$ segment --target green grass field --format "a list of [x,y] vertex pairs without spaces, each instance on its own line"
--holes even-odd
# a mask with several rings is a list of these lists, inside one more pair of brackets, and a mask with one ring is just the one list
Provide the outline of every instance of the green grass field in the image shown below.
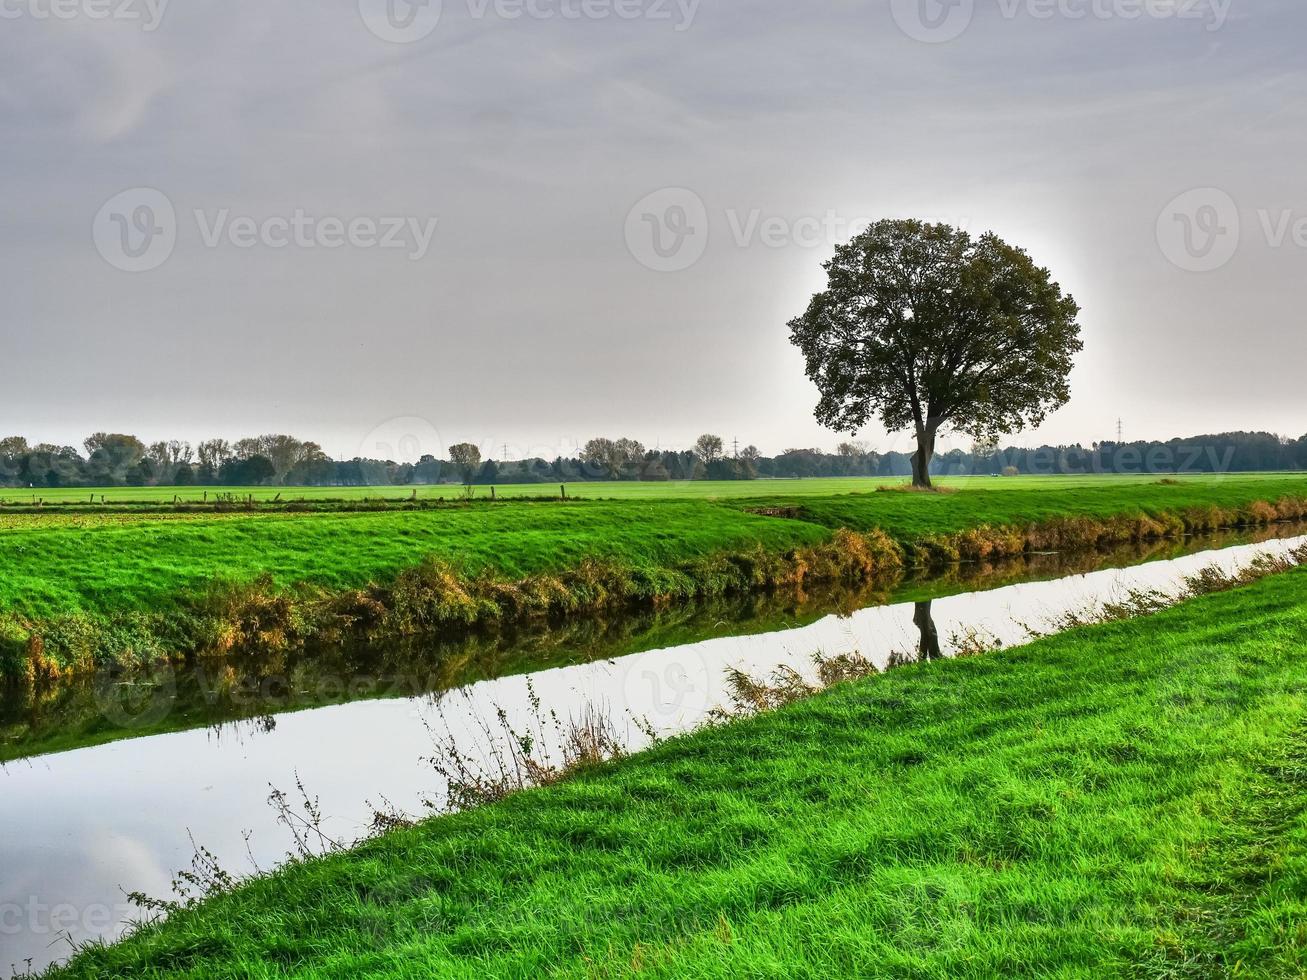
[[[115,487],[99,489],[0,489],[0,505],[30,505],[35,499],[49,503],[99,503],[102,496],[109,503],[159,503],[212,501],[218,493],[269,501],[279,496],[283,501],[370,500],[407,500],[416,494],[417,500],[461,499],[463,487],[446,484],[434,486],[317,487]],[[728,499],[762,497],[801,497],[873,492],[880,487],[905,486],[909,479],[894,477],[855,478],[765,479],[749,481],[581,482],[566,483],[567,495],[587,499]],[[1084,476],[955,477],[937,479],[937,485],[959,489],[1026,491],[1051,484],[1061,489],[1098,486],[1106,482],[1118,487],[1152,485],[1163,477],[1154,475],[1092,475]],[[496,486],[495,495],[500,498],[555,497],[561,492],[557,483]],[[1290,474],[1261,474],[1211,475],[1180,475],[1169,478],[1208,485],[1222,480],[1251,481],[1277,481]],[[473,487],[476,500],[490,497],[489,486]]]
[[[602,557],[637,568],[658,568],[757,543],[773,551],[824,541],[835,528],[882,529],[901,542],[960,532],[979,525],[1021,525],[1059,517],[1171,512],[1207,505],[1236,509],[1255,501],[1307,495],[1307,475],[1186,479],[1174,485],[1123,478],[1049,478],[972,480],[945,494],[859,492],[813,495],[805,491],[826,481],[779,481],[795,492],[743,499],[668,499],[480,504],[423,511],[187,514],[163,513],[61,514],[56,511],[0,515],[0,611],[35,619],[72,613],[167,611],[218,577],[248,580],[266,571],[283,587],[306,583],[336,590],[384,580],[432,555],[453,562],[471,574],[487,568],[510,578],[569,569],[588,556]],[[746,508],[761,504],[799,507],[794,517],[759,516]],[[725,484],[760,491],[760,484]],[[851,481],[838,484],[845,489],[862,485]],[[698,493],[712,485],[689,485]]]
[[1142,619],[1079,630],[983,657],[918,665],[838,688],[778,712],[696,733],[625,761],[587,770],[567,782],[385,836],[349,853],[292,866],[110,947],[89,951],[58,975],[82,977],[470,977],[603,976],[1128,977],[1300,977],[1307,966],[1307,573],[1299,570]]
[[822,540],[825,529],[805,522],[768,519],[702,502],[669,501],[656,503],[503,504],[418,512],[183,515],[0,515],[0,559],[7,571],[0,583],[0,607],[36,617],[86,610],[98,612],[166,609],[220,575],[244,580],[266,571],[284,586],[305,582],[332,588],[348,588],[387,578],[431,555],[457,562],[470,573],[489,567],[513,577],[574,566],[587,556],[603,556],[642,566],[659,566],[684,557],[758,542],[777,549]]

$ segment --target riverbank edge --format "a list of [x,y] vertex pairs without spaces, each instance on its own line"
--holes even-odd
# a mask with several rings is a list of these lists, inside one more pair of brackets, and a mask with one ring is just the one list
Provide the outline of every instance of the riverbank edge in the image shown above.
[[[940,661],[842,683],[779,709],[689,733],[633,757],[585,768],[572,779],[469,812],[440,816],[373,838],[357,848],[318,858],[296,860],[281,869],[251,879],[194,906],[175,910],[170,920],[151,925],[113,946],[93,946],[43,976],[98,976],[111,965],[122,975],[155,975],[160,967],[204,975],[227,955],[249,964],[269,952],[258,947],[271,943],[280,964],[307,967],[305,955],[321,955],[326,936],[311,947],[287,946],[294,931],[313,928],[312,921],[334,908],[322,889],[334,886],[370,912],[363,930],[380,928],[383,900],[422,902],[422,895],[452,881],[453,869],[415,865],[413,859],[430,851],[464,853],[458,842],[466,837],[487,840],[487,861],[511,852],[513,834],[523,834],[523,846],[532,845],[532,812],[576,806],[595,808],[600,818],[612,808],[615,778],[646,789],[640,807],[655,800],[647,793],[673,786],[659,768],[747,758],[723,742],[757,743],[759,734],[772,730],[773,742],[784,745],[841,719],[846,708],[875,719],[877,729],[915,719],[924,732],[932,732],[942,690],[952,705],[971,704],[965,688],[969,682],[993,684],[992,676],[1042,665],[1045,671],[1072,668],[1106,681],[1109,674],[1132,692],[1145,676],[1155,678],[1157,704],[1182,711],[1190,707],[1227,712],[1230,681],[1220,670],[1272,674],[1285,666],[1283,653],[1270,658],[1266,649],[1227,654],[1236,662],[1217,665],[1216,688],[1188,690],[1186,672],[1210,661],[1216,636],[1260,637],[1259,644],[1284,646],[1284,627],[1292,616],[1302,619],[1301,582],[1307,574],[1302,568],[1225,581],[1226,586],[1126,622],[1109,620],[983,656]],[[1164,862],[1149,868],[1188,900],[1182,907],[1160,902],[1158,920],[1126,934],[1096,933],[1103,966],[1113,975],[1173,972],[1180,966],[1253,970],[1249,975],[1287,975],[1255,970],[1260,959],[1286,967],[1292,955],[1307,956],[1307,943],[1289,918],[1268,914],[1268,905],[1302,904],[1301,893],[1283,878],[1288,849],[1301,844],[1307,800],[1302,794],[1301,764],[1307,743],[1300,668],[1297,681],[1268,685],[1261,699],[1230,701],[1253,716],[1278,718],[1277,726],[1237,724],[1242,743],[1202,751],[1203,760],[1236,765],[1250,792],[1241,794],[1225,784],[1206,789],[1205,803],[1191,808],[1212,831],[1213,839],[1202,847],[1187,841],[1181,849],[1193,865],[1184,873]],[[1042,852],[1043,828],[1083,795],[1113,785],[1107,772],[1082,773],[1089,788],[1036,800],[1033,787],[996,785],[998,803],[1023,817],[1020,827],[995,826],[989,843],[1002,853],[991,860],[958,844],[960,867],[999,873]],[[838,747],[855,738],[867,743],[867,766],[890,779],[908,779],[913,771],[947,755],[946,747],[919,740],[922,732],[902,730],[889,743],[876,746],[874,732],[855,727],[839,733]],[[1166,748],[1150,744],[1152,734],[1137,725],[1093,731],[1093,742],[1079,748],[1114,771],[1135,771],[1155,756],[1166,759]],[[497,919],[479,927],[488,934],[481,939],[441,913],[442,931],[452,935],[450,954],[484,967],[483,955],[510,953]],[[1167,662],[1167,671],[1145,670],[1158,655],[1158,643],[1139,644],[1138,626],[1162,629],[1196,659]],[[861,885],[876,854],[832,832],[832,842],[854,847],[847,860],[831,867],[853,872],[845,886]],[[729,946],[746,935],[738,926],[724,938],[716,911],[695,917],[696,934]],[[737,807],[699,818],[683,807],[678,814],[702,835],[716,818],[734,826],[743,818]],[[1063,742],[1056,728],[1088,722],[1084,711],[1054,713],[1061,723],[1035,726],[1038,737]],[[974,736],[1001,752],[1004,726],[980,720]],[[562,922],[561,933],[588,931],[619,920],[598,913],[581,923]],[[810,778],[804,782],[806,801],[828,801],[840,795],[833,785],[818,793]],[[678,933],[668,951],[685,955],[703,951]],[[1043,703],[1038,697],[1000,698],[1003,710]],[[1070,676],[1059,682],[1059,690],[1091,690],[1096,686]],[[767,845],[773,838],[757,834],[734,841],[737,848]],[[1030,923],[1038,930],[1036,946],[1053,950],[1043,919]],[[402,874],[400,887],[371,881],[385,870]],[[779,761],[770,764],[788,780],[808,770],[780,766]],[[379,975],[390,975],[372,956],[381,952],[365,944],[368,960]],[[276,917],[265,937],[255,926],[261,914]],[[504,878],[520,885],[527,873],[521,868],[503,871]],[[634,961],[655,950],[647,941],[636,941]],[[396,976],[410,972],[391,954],[384,957]],[[783,908],[762,895],[767,921]],[[297,910],[287,903],[291,892],[312,906]],[[606,839],[582,838],[591,848],[610,849]],[[938,869],[928,862],[916,874],[938,877]],[[1074,920],[1079,909],[1067,909],[1053,917]],[[866,787],[850,786],[845,795],[866,796]],[[1197,733],[1209,728],[1196,717],[1188,722]],[[1068,871],[1077,881],[1088,873],[1082,866]],[[556,877],[558,869],[544,859],[546,876]],[[612,963],[620,974],[625,963],[621,951]],[[652,925],[664,921],[651,911],[644,913]],[[666,922],[676,925],[676,910],[666,911]],[[1273,584],[1296,578],[1294,588]],[[693,872],[701,862],[689,862],[683,870]],[[1161,719],[1150,722],[1156,728],[1167,729]],[[1208,621],[1222,624],[1215,635]],[[1193,615],[1214,609],[1219,615]],[[524,961],[521,976],[532,973]],[[910,696],[918,685],[922,698]],[[1298,861],[1294,873],[1307,871]]]
[[[613,610],[833,582],[862,584],[909,567],[939,567],[1047,551],[1071,552],[1222,530],[1260,527],[1307,518],[1307,498],[1288,496],[1233,507],[1199,506],[1149,511],[1135,510],[1108,516],[1063,516],[1020,526],[977,526],[960,532],[897,540],[882,530],[834,529],[825,541],[809,546],[772,551],[760,545],[649,568],[592,558],[562,572],[511,579],[489,571],[468,576],[449,562],[430,558],[399,573],[392,581],[335,591],[309,585],[281,589],[267,575],[247,582],[213,581],[203,594],[181,597],[178,611],[166,613],[78,614],[37,621],[0,613],[0,677],[35,683],[106,668],[136,667],[197,657],[273,653],[314,643],[396,640]],[[801,504],[778,516],[805,519]]]

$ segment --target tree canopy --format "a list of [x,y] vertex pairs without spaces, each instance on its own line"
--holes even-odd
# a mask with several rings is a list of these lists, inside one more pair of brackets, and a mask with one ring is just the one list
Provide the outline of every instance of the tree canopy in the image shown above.
[[645,455],[645,448],[640,442],[628,438],[612,439],[600,437],[588,441],[582,453],[582,460],[596,468],[611,480],[619,479],[624,473],[637,470]]
[[805,313],[790,322],[791,340],[804,354],[807,374],[820,390],[816,419],[833,430],[855,432],[876,416],[888,431],[914,430],[917,440],[913,483],[930,486],[929,466],[939,428],[947,425],[983,440],[1038,423],[1070,398],[1068,379],[1074,355],[1081,350],[1077,304],[1026,252],[988,233],[976,238],[951,226],[911,220],[883,220],[838,248],[826,265],[828,288],[814,296]]
[[476,445],[468,443],[460,443],[449,447],[450,460],[463,476],[463,482],[470,486],[474,481],[478,473],[481,462],[481,452]]
[[712,434],[704,434],[697,439],[694,448],[696,455],[706,464],[711,464],[722,457],[724,446],[722,438]]

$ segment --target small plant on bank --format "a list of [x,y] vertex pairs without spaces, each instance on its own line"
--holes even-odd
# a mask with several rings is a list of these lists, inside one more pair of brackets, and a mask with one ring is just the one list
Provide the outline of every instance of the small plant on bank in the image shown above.
[[955,656],[961,658],[980,656],[996,652],[1004,647],[1000,639],[984,629],[968,626],[950,635],[949,642]]
[[731,706],[718,706],[709,712],[709,724],[722,724],[739,718],[772,711],[814,696],[837,685],[867,678],[879,673],[878,668],[859,653],[852,652],[833,656],[818,654],[812,658],[819,683],[809,683],[796,668],[785,665],[776,668],[769,678],[757,678],[737,668],[727,668],[727,685],[731,700]]
[[[426,808],[443,812],[454,812],[482,806],[521,791],[562,781],[580,770],[624,757],[625,749],[608,712],[588,703],[579,716],[563,721],[554,711],[545,712],[532,684],[528,680],[528,701],[532,718],[522,730],[514,726],[503,707],[495,705],[493,721],[473,712],[479,733],[476,746],[470,746],[456,736],[446,720],[443,733],[428,725],[436,752],[426,760],[445,783],[445,801],[426,800]],[[549,748],[551,739],[560,746],[561,758],[556,758]]]

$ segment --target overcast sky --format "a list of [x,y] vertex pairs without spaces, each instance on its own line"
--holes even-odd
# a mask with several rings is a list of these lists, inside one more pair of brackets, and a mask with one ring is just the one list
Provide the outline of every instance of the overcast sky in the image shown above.
[[[1119,415],[1130,438],[1243,428],[1306,432],[1307,295],[1307,103],[1307,6],[1296,0],[930,0],[806,3],[789,0],[430,0],[425,7],[384,0],[0,0],[0,431],[72,445],[97,428],[190,439],[288,430],[347,457],[414,435],[424,452],[463,440],[545,457],[601,433],[678,449],[706,430],[772,451],[839,440],[812,421],[816,397],[785,327],[824,281],[820,263],[864,221],[917,215],[997,233],[1027,248],[1081,303],[1084,338],[1069,405],[1023,441],[1092,441],[1112,435]],[[868,432],[877,448],[906,448],[907,436]]]

